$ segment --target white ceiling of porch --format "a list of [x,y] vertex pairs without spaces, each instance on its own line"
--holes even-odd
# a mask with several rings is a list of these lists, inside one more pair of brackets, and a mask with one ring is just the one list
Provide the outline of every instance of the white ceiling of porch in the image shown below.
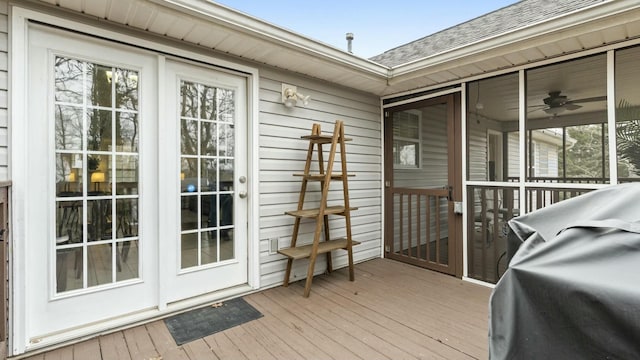
[[210,49],[217,52],[310,76],[381,96],[447,83],[500,70],[524,65],[539,61],[640,37],[640,2],[628,0],[611,1],[572,15],[550,20],[542,24],[499,36],[391,69],[330,46],[206,0],[26,0],[32,4],[45,4],[139,30]]

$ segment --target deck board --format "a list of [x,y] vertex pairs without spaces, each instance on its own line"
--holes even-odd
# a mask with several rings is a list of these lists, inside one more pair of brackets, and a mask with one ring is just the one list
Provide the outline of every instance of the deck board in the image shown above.
[[213,351],[205,341],[204,339],[197,339],[182,346],[185,352],[189,359],[219,360],[219,358],[215,355]]
[[159,354],[155,347],[145,326],[139,326],[130,329],[124,330],[123,333],[132,359],[155,359],[159,358]]
[[102,360],[131,360],[131,356],[130,356],[126,341],[122,332],[118,330],[118,332],[113,333],[102,336],[98,338],[101,349]]
[[331,360],[333,358],[316,344],[308,340],[303,336],[301,336],[301,328],[291,321],[294,317],[277,303],[273,302],[263,294],[255,294],[247,301],[253,306],[262,311],[265,321],[269,321],[266,325],[279,340],[286,343],[298,352],[301,359]]
[[245,300],[263,314],[261,318],[180,346],[176,345],[163,321],[154,321],[147,324],[105,335],[28,358],[33,359],[160,359],[166,360],[271,359],[334,360],[351,359],[484,359],[488,357],[487,327],[489,294],[491,289],[417,267],[386,259],[376,259],[356,265],[355,282],[349,282],[347,268],[314,278],[312,295],[307,299],[300,296],[304,281],[294,282],[288,287],[277,287],[245,296]]
[[80,358],[88,360],[100,360],[101,358],[100,344],[98,339],[96,338],[73,345],[73,354],[74,358]]
[[[238,346],[230,340],[224,332],[220,332],[215,334],[208,336],[204,338],[205,341],[219,359],[234,359],[243,360],[248,358],[243,354]],[[245,351],[253,350],[255,349],[245,349]]]

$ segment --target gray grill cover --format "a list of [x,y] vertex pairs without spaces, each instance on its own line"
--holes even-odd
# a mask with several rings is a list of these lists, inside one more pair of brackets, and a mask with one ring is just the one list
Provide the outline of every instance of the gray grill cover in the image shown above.
[[508,269],[493,290],[490,301],[489,347],[491,359],[640,359],[640,183],[612,186],[561,202],[509,221],[508,255],[512,258]]

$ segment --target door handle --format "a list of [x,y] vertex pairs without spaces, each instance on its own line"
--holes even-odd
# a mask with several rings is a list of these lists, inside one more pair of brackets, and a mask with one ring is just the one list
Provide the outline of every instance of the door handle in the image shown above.
[[243,191],[239,192],[238,196],[242,199],[246,198],[247,197],[247,193],[246,191]]

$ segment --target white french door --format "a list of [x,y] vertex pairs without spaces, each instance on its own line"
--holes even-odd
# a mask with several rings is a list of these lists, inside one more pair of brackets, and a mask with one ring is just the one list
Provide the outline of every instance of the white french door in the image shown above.
[[158,185],[155,173],[157,140],[151,135],[157,127],[157,100],[152,95],[156,86],[157,61],[154,56],[119,46],[109,47],[74,35],[34,26],[29,32],[27,144],[15,144],[14,151],[27,151],[27,163],[13,166],[26,166],[27,182],[24,186],[26,207],[25,231],[25,328],[27,344],[38,344],[41,336],[143,310],[157,306],[158,268],[157,192]]
[[161,207],[168,224],[177,219],[177,223],[168,229],[166,268],[171,270],[163,279],[167,304],[176,301],[247,282],[247,175],[246,82],[245,78],[200,66],[167,60],[165,64],[165,109],[168,120],[159,135],[165,148],[160,160],[161,173],[170,175],[166,177],[174,195],[163,198]]
[[150,317],[171,309],[173,303],[247,283],[247,77],[207,67],[168,60],[165,56],[33,24],[28,30],[27,115],[22,144],[14,142],[13,151],[25,151],[27,162],[13,167],[25,167],[25,183],[16,187],[24,198],[24,283],[15,285],[18,299],[24,299],[23,311],[14,318],[24,320],[16,337],[25,343],[14,346],[19,352],[58,336],[56,341],[110,326]]

